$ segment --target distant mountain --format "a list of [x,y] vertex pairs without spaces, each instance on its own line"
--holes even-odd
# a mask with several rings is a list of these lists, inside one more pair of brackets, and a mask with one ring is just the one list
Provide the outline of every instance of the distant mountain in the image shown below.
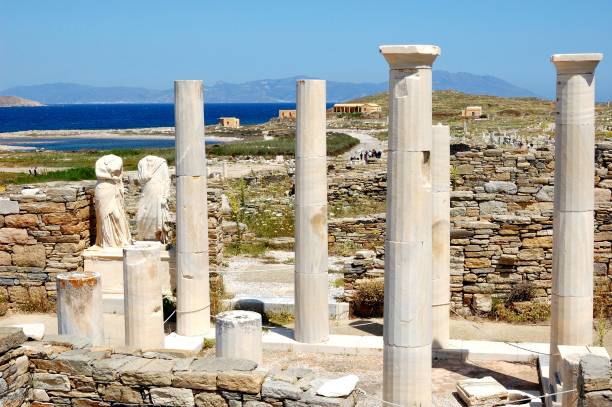
[[14,96],[0,96],[0,107],[29,107],[44,106],[39,102]]
[[[110,103],[173,103],[173,90],[154,90],[136,87],[99,87],[68,83],[49,84],[13,87],[0,92],[40,101],[47,104]],[[279,79],[269,79],[246,82],[237,84],[222,82],[205,86],[205,101],[212,103],[275,103],[295,101],[295,79],[309,79],[302,76]],[[466,93],[508,97],[517,96],[537,96],[528,90],[518,87],[498,78],[467,73],[452,73],[445,71],[433,71],[433,90],[446,90],[451,89]],[[327,81],[327,98],[330,103],[354,99],[381,92],[388,89],[387,82],[373,83],[358,83]]]

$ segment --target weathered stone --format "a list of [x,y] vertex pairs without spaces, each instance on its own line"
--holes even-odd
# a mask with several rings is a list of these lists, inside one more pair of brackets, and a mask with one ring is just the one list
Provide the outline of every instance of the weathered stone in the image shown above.
[[246,393],[255,394],[260,392],[262,383],[265,377],[265,373],[257,371],[247,372],[233,372],[220,372],[217,377],[217,387],[221,389],[232,391],[238,391]]
[[20,228],[24,228],[35,227],[38,223],[38,219],[37,215],[33,214],[25,214],[19,215],[8,215],[4,217],[6,227]]
[[39,389],[57,391],[70,391],[70,382],[68,376],[60,374],[38,373],[32,373],[32,386]]
[[210,392],[201,392],[195,396],[195,402],[196,406],[201,407],[227,407],[228,405],[227,401],[222,397],[218,394],[213,392],[209,393]]
[[499,403],[502,403],[508,399],[508,391],[492,377],[485,377],[480,379],[468,379],[460,380],[456,385],[459,396],[468,406]]
[[482,216],[494,214],[503,214],[507,212],[507,205],[505,202],[495,201],[486,201],[479,204],[480,212]]
[[194,404],[194,398],[192,390],[183,388],[164,387],[166,388],[154,388],[150,390],[151,399],[154,404],[159,405],[181,407],[192,407]]
[[92,365],[93,371],[92,373],[94,380],[102,382],[110,382],[115,381],[118,377],[118,369],[130,363],[136,358],[133,356],[119,356],[117,355],[113,357],[93,361]]
[[489,193],[496,193],[515,194],[519,191],[515,183],[504,181],[490,181],[486,183],[485,182],[484,187],[485,191]]
[[612,390],[612,369],[610,359],[604,356],[593,354],[588,354],[581,357],[579,364],[579,385],[583,391],[589,392],[603,390]]
[[16,201],[12,201],[8,199],[4,198],[0,198],[0,215],[18,214],[20,210],[19,205],[20,204]]
[[541,188],[535,196],[535,197],[538,201],[549,202],[553,202],[554,196],[554,187],[552,186],[542,186]]
[[526,238],[522,240],[522,246],[525,248],[552,248],[552,236],[540,236],[542,237]]
[[193,371],[220,372],[229,370],[240,371],[252,371],[257,367],[257,363],[249,360],[243,359],[217,358],[197,358],[192,362],[191,367],[192,372]]
[[217,377],[217,373],[201,371],[175,371],[172,380],[172,386],[176,387],[185,388],[214,391],[217,387],[216,382]]
[[492,309],[492,298],[490,294],[474,294],[472,298],[473,300],[473,304],[475,309],[482,312],[490,312]]
[[28,243],[28,235],[26,229],[22,229],[3,227],[5,228],[0,228],[0,244],[24,244]]
[[43,244],[36,244],[34,245],[29,245],[25,246],[17,245],[13,246],[12,261],[14,265],[24,267],[45,267],[46,263],[46,252],[45,248]]
[[[27,213],[52,213],[65,212],[65,206],[63,203],[43,202],[25,202],[20,204],[20,209]],[[48,224],[49,222],[44,221]]]
[[118,384],[111,384],[105,388],[103,392],[103,399],[106,401],[112,401],[116,402],[127,403],[142,404],[144,401],[141,393],[137,389],[122,385]]
[[302,392],[301,388],[296,385],[289,383],[285,381],[273,380],[266,380],[261,387],[261,391],[262,397],[267,398],[265,397],[280,399],[287,399],[298,400],[302,397]]
[[147,385],[170,386],[172,379],[172,370],[174,366],[174,361],[170,360],[150,359],[137,359],[120,369],[120,374],[121,382],[127,385]]

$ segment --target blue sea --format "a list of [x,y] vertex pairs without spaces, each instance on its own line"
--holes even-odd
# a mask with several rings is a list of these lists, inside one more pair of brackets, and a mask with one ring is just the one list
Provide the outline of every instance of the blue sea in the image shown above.
[[[81,105],[53,105],[38,107],[20,107],[0,108],[0,133],[31,130],[96,130],[165,127],[174,126],[174,104],[83,104]],[[23,146],[31,146],[53,150],[103,149],[128,148],[153,148],[174,147],[174,140],[162,139],[133,139],[120,137],[108,139],[92,139],[73,137],[59,138],[28,138],[0,139],[0,144],[11,144]],[[206,103],[204,111],[206,125],[217,123],[219,117],[227,116],[238,117],[243,125],[264,123],[277,116],[280,109],[294,109],[296,104],[288,103]]]

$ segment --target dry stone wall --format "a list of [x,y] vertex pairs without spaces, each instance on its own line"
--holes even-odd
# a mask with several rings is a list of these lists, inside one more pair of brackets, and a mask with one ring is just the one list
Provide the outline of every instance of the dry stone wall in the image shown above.
[[172,352],[144,352],[125,348],[119,351],[108,348],[94,348],[83,338],[60,335],[46,335],[44,341],[25,342],[26,338],[20,328],[0,328],[0,405],[4,407],[50,407],[55,406],[92,407],[129,406],[224,407],[274,407],[291,406],[350,407],[355,405],[356,396],[355,391],[346,397],[324,397],[316,394],[323,381],[311,369],[300,367],[269,371],[248,360],[207,357],[192,357]]
[[[55,182],[33,185],[34,188],[25,188],[20,185],[10,185],[0,196],[0,304],[7,304],[11,308],[25,307],[31,310],[41,310],[48,300],[55,302],[57,274],[84,270],[82,252],[95,243],[95,209],[93,197],[95,181]],[[221,263],[223,256],[223,239],[220,190],[210,189],[208,195],[209,215],[208,224],[210,263],[213,270]],[[126,208],[134,234],[137,204],[140,193],[140,188],[126,177]],[[171,208],[174,212],[175,188],[172,188]],[[174,232],[175,222],[173,217],[169,226]]]
[[51,183],[24,191],[18,186],[10,186],[0,199],[0,302],[8,302],[12,307],[34,302],[40,304],[49,298],[54,299],[56,293],[55,278],[58,273],[78,271],[83,269],[82,251],[90,245],[90,237],[95,235],[95,214],[93,210],[93,183],[89,182],[68,184]]
[[[550,297],[552,261],[552,226],[554,183],[554,153],[552,148],[543,148],[538,150],[489,148],[477,145],[451,155],[453,190],[451,197],[451,299],[456,307],[475,307],[485,312],[494,298],[505,298],[515,283],[529,280],[535,288],[535,297],[543,300]],[[595,270],[594,275],[595,293],[599,300],[612,301],[612,208],[611,204],[612,176],[612,145],[601,144],[596,147],[595,201]],[[342,251],[342,245],[353,245],[353,250],[374,249],[377,256],[347,269],[346,286],[350,289],[355,279],[379,275],[381,261],[384,255],[384,214],[360,218],[329,220],[330,251]],[[342,199],[358,193],[376,199],[385,199],[386,174],[379,170],[360,174],[357,178],[343,177],[330,180],[329,199]]]

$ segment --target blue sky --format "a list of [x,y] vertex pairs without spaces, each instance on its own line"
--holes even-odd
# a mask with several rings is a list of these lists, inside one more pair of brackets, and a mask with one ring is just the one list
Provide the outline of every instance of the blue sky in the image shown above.
[[279,1],[273,0],[217,1],[193,0],[168,1],[156,0],[0,0],[0,89],[18,85],[58,82],[72,82],[95,85],[140,86],[159,89],[170,88],[174,79],[202,79],[210,84],[219,81],[233,82],[304,75],[326,79],[359,82],[387,80],[387,65],[376,49],[382,44],[436,44],[443,50],[434,67],[450,71],[494,75],[546,97],[554,96],[554,66],[548,61],[552,53],[603,52],[605,56],[597,71],[597,98],[612,101],[612,0],[535,0],[353,1]]

